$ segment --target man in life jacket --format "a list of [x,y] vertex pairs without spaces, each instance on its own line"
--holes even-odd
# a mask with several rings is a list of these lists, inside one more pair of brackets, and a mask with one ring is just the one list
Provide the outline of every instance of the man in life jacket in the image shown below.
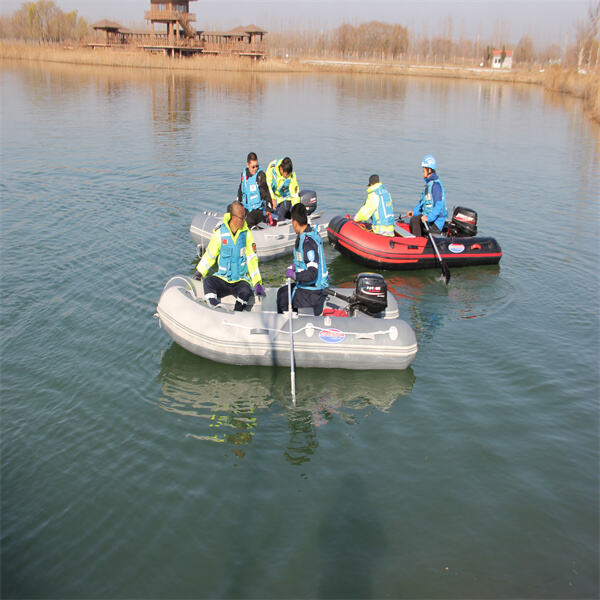
[[[235,201],[231,204],[230,212],[225,213],[223,223],[214,231],[208,246],[196,268],[194,279],[201,280],[204,276],[204,298],[212,306],[217,306],[220,302],[221,298],[228,295],[233,295],[236,299],[234,311],[243,311],[252,293],[251,283],[254,288],[254,294],[258,296],[265,296],[258,264],[258,259],[253,236],[245,221],[246,212],[241,203]],[[213,265],[218,257],[218,272],[214,275],[206,277],[207,272]]]
[[361,222],[371,219],[372,223],[372,231],[378,234],[388,236],[394,236],[394,217],[392,200],[391,196],[385,187],[381,182],[377,174],[370,175],[367,191],[367,198],[365,202],[353,218],[354,221]]
[[[328,285],[328,273],[325,260],[323,243],[320,234],[308,224],[307,211],[304,204],[298,203],[293,206],[291,213],[292,226],[297,234],[294,253],[294,261],[286,270],[286,277],[290,278],[296,282],[291,285],[292,295],[292,305],[294,309],[305,308],[312,308],[315,315],[320,315],[323,310],[324,303],[327,296],[325,289]],[[277,307],[279,314],[288,310],[288,289],[286,285],[278,289],[277,300]]]
[[256,153],[250,152],[247,157],[246,167],[242,171],[240,183],[237,194],[237,200],[240,201],[246,210],[246,223],[250,229],[261,222],[270,220],[269,218],[271,210],[271,199],[265,173],[260,169],[258,159]]
[[271,161],[268,166],[266,172],[266,177],[272,203],[273,217],[276,214],[279,221],[286,219],[290,216],[292,207],[300,202],[299,187],[290,157],[286,157]]
[[431,232],[438,233],[442,231],[448,214],[446,205],[445,190],[443,185],[436,172],[437,168],[437,164],[435,158],[431,155],[426,155],[421,163],[425,185],[419,202],[412,211],[407,211],[407,216],[411,218],[410,223],[411,233],[416,236],[426,236],[426,231],[422,223],[427,222]]

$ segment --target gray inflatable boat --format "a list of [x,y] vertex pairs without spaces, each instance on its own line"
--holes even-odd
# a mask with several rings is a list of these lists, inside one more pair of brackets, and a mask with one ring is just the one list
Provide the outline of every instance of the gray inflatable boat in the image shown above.
[[[245,312],[233,312],[234,297],[226,297],[216,309],[208,305],[203,296],[203,283],[188,277],[179,275],[170,279],[165,286],[157,306],[158,323],[176,343],[195,354],[222,363],[243,365],[290,366],[289,314],[278,314],[276,307],[277,288],[266,288],[266,297],[259,301],[252,297]],[[400,318],[396,300],[386,289],[387,307],[373,316],[357,310],[349,312],[352,316],[316,316],[312,314],[293,314],[292,323],[295,362],[297,367],[403,370],[410,366],[417,352],[417,343],[414,331],[408,323]],[[330,295],[325,306],[328,312],[349,308],[347,300]],[[335,289],[331,293],[342,295],[353,290]]]
[[[270,260],[292,253],[296,237],[290,220],[284,220],[274,226],[266,223],[261,223],[251,229],[256,244],[258,257],[262,260]],[[190,234],[200,256],[204,248],[206,248],[215,229],[222,224],[223,213],[203,211],[193,217],[190,227]],[[335,216],[332,212],[326,214],[316,210],[317,206],[316,193],[310,190],[304,190],[300,192],[301,200],[307,207],[309,224],[316,229],[323,239],[327,241],[327,227],[330,220]]]

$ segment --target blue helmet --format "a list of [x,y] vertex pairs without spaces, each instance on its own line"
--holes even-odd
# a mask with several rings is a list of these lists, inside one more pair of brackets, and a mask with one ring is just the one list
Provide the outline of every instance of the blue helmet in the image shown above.
[[433,170],[437,170],[437,165],[436,160],[433,155],[428,155],[423,158],[421,165],[423,167],[429,168]]

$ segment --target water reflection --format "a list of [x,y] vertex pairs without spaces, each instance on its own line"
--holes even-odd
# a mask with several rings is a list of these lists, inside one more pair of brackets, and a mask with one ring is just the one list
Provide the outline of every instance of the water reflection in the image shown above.
[[346,102],[350,99],[355,99],[360,102],[366,101],[369,105],[376,101],[388,100],[403,101],[406,97],[408,83],[405,78],[397,77],[386,77],[378,75],[371,75],[355,74],[351,76],[340,74],[328,75],[329,78],[334,77],[336,90],[341,101]]
[[[185,420],[186,436],[197,440],[228,444],[239,459],[245,455],[245,449],[260,431],[282,447],[282,455],[292,464],[299,465],[309,460],[318,447],[318,430],[335,419],[348,425],[357,425],[373,411],[386,412],[401,397],[407,396],[412,390],[416,378],[411,369],[399,372],[346,371],[330,369],[302,369],[296,372],[297,398],[296,408],[291,403],[289,370],[282,368],[229,366],[202,359],[172,343],[163,355],[158,380],[162,386],[158,404],[163,410]],[[281,428],[282,418],[287,422],[287,427]]]
[[154,69],[110,67],[98,65],[84,65],[44,62],[4,60],[2,69],[27,75],[30,88],[46,100],[48,96],[58,95],[62,98],[67,94],[82,95],[88,86],[93,85],[108,98],[117,95],[124,89],[151,86],[153,90],[153,101],[156,94],[156,108],[164,117],[175,108],[176,111],[189,110],[195,95],[208,96],[217,101],[234,99],[255,104],[262,98],[269,74],[228,71],[188,70],[174,71],[166,69]]
[[189,78],[183,78],[170,72],[162,81],[153,82],[152,89],[152,111],[154,124],[160,131],[166,127],[170,132],[189,125],[191,118],[192,86]]
[[[377,270],[386,280],[389,290],[398,301],[400,317],[410,321],[420,345],[434,338],[436,332],[446,320],[480,318],[504,309],[514,298],[515,290],[508,282],[500,277],[500,264],[487,266],[456,268],[452,269],[451,285],[445,286],[439,270],[433,269],[410,271],[395,271]],[[338,254],[328,264],[329,273],[336,286],[352,288],[354,279],[357,273],[370,270]]]

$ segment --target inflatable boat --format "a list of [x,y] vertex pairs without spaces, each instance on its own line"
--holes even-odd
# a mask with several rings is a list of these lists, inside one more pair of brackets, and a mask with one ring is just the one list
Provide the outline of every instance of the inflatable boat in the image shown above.
[[[272,225],[265,223],[260,223],[251,229],[256,244],[258,257],[262,260],[271,260],[291,253],[296,239],[296,234],[289,219]],[[208,244],[213,232],[222,222],[223,214],[209,211],[203,211],[193,217],[190,227],[190,234],[199,254]],[[327,225],[334,214],[324,214],[316,211],[316,194],[310,190],[301,191],[301,200],[307,207],[309,224],[318,231],[323,239],[327,240]]]
[[[340,253],[370,268],[403,270],[435,268],[440,267],[430,237],[416,237],[411,234],[408,225],[399,221],[395,224],[395,236],[385,236],[373,233],[368,224],[355,222],[350,216],[335,216],[328,224],[328,240]],[[502,256],[501,247],[494,238],[476,235],[476,212],[475,217],[475,224],[462,223],[454,216],[445,233],[433,234],[436,246],[444,262],[450,267],[456,267],[497,264]]]
[[[259,302],[252,297],[245,312],[233,312],[234,297],[226,297],[218,307],[212,307],[204,300],[202,283],[186,276],[175,276],[166,283],[155,312],[160,325],[175,342],[192,353],[218,362],[239,365],[290,366],[290,334],[288,313],[278,314],[276,307],[277,288],[267,288],[265,297]],[[373,313],[364,312],[365,308],[356,301],[356,293],[346,297],[347,289],[331,289],[322,316],[313,316],[312,311],[293,313],[292,328],[295,363],[297,367],[403,370],[410,366],[417,352],[417,343],[414,331],[408,323],[400,318],[396,300],[386,287],[369,285],[369,276],[363,291],[367,296],[374,293],[383,297],[385,308]]]

